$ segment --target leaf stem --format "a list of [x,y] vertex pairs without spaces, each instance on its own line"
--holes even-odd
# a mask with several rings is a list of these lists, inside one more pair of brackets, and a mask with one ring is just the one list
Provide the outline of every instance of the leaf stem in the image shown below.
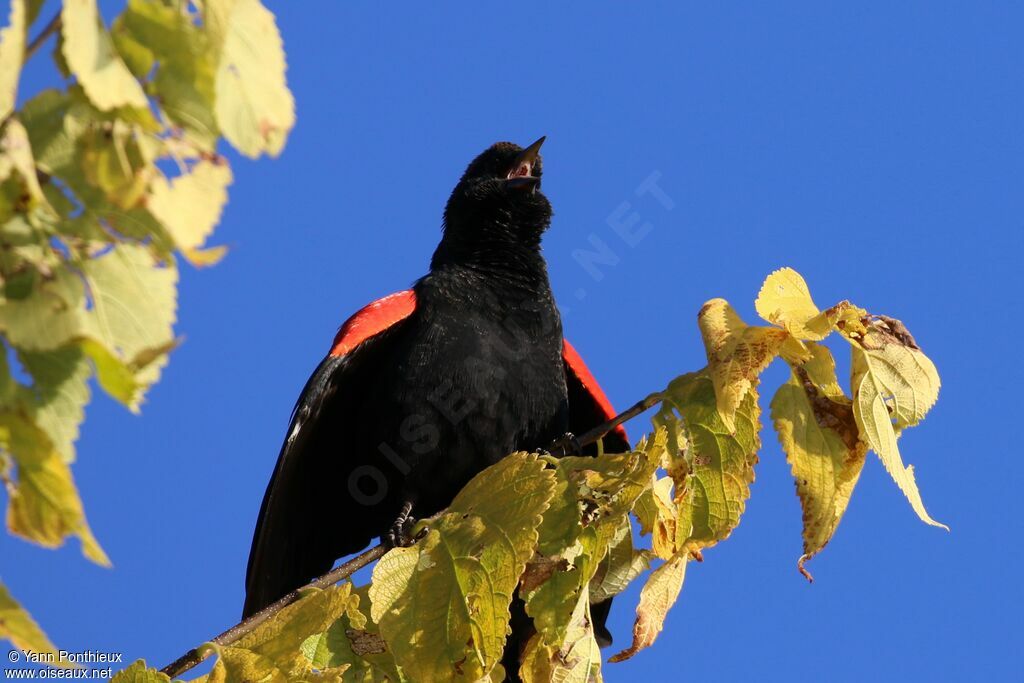
[[[306,589],[313,587],[323,589],[335,584],[382,557],[389,550],[384,544],[378,544],[304,586],[287,594],[209,641],[218,645],[230,645],[254,630],[289,605],[299,600]],[[613,418],[589,430],[577,438],[578,445],[585,446],[594,443],[615,428],[658,404],[664,396],[659,392],[648,396]],[[162,669],[161,673],[173,678],[198,665],[208,657],[212,650],[201,645],[192,649]],[[560,445],[548,451],[553,455],[565,455],[565,446]]]
[[26,48],[23,59],[23,64],[29,60],[38,50],[50,35],[58,31],[61,26],[61,13],[58,11],[41,31],[29,44]]

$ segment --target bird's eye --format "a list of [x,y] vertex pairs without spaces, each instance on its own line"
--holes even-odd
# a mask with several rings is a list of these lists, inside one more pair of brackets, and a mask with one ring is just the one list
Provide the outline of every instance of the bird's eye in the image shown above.
[[525,161],[519,164],[510,171],[506,177],[510,179],[516,177],[527,177],[531,175],[532,171],[532,164]]

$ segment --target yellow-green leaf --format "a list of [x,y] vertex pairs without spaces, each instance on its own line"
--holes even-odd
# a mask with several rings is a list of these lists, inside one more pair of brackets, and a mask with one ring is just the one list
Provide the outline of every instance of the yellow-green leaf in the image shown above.
[[764,282],[755,303],[756,310],[763,319],[784,328],[797,339],[814,341],[822,339],[831,332],[833,322],[827,312],[823,314],[812,301],[807,284],[800,274],[791,268],[786,267],[771,273]]
[[688,556],[685,554],[668,560],[651,573],[641,591],[634,628],[632,645],[613,656],[609,661],[617,662],[629,659],[643,649],[652,645],[663,627],[664,621],[670,608],[674,605],[682,588]]
[[125,669],[119,672],[111,679],[111,683],[169,683],[171,679],[167,675],[162,673],[155,669],[147,667],[144,661],[140,659],[135,662]]
[[83,333],[83,322],[81,314],[85,300],[84,288],[80,278],[70,270],[62,268],[54,273],[52,278],[40,282],[26,298],[0,303],[0,327],[14,346],[26,351],[45,351],[57,349]]
[[538,634],[529,641],[524,651],[519,673],[524,683],[598,683],[602,680],[600,650],[595,638],[590,611],[591,597],[587,590],[583,590],[576,600],[567,619],[568,625],[565,637],[557,644],[552,644],[544,640],[543,634]]
[[351,601],[343,614],[325,631],[309,637],[302,643],[302,651],[315,670],[326,671],[331,670],[342,671],[342,681],[356,683],[400,683],[406,680],[397,668],[389,646],[380,634],[379,627],[369,619],[368,586],[354,589]]
[[25,0],[11,0],[9,17],[7,27],[0,31],[0,120],[6,117],[14,109],[26,42],[26,33],[28,24]]
[[103,192],[105,199],[119,209],[129,210],[140,203],[152,178],[156,176],[157,170],[145,153],[135,128],[117,120],[112,125],[92,128],[79,139],[81,146],[79,160],[83,175],[89,183]]
[[[794,366],[788,381],[779,388],[771,402],[771,417],[791,469],[803,513],[803,554],[798,563],[802,573],[809,577],[802,565],[825,546],[833,535],[845,511],[864,464],[867,448],[859,438],[851,401],[841,394],[830,394],[818,387],[803,367]],[[816,355],[829,354],[825,347],[815,345]],[[830,383],[835,383],[834,370]]]
[[[556,495],[541,527],[537,554],[528,565],[522,579],[520,592],[525,598],[527,613],[532,617],[545,645],[560,648],[564,645],[574,607],[581,594],[588,592],[588,585],[594,577],[611,546],[620,541],[623,525],[628,525],[628,515],[640,495],[651,486],[667,438],[665,430],[659,430],[654,437],[640,444],[637,452],[596,457],[568,457],[560,459],[556,469],[561,495]],[[561,521],[567,514],[572,520],[567,526]],[[555,525],[546,524],[549,519],[561,520]]]
[[0,137],[0,180],[5,180],[10,176],[12,171],[17,171],[19,178],[19,183],[24,189],[31,201],[30,207],[46,201],[38,181],[28,133],[20,121],[16,118],[11,118],[4,124],[2,137]]
[[350,583],[321,590],[310,588],[300,600],[286,607],[229,646],[207,643],[203,648],[218,653],[218,659],[209,675],[201,679],[206,682],[233,683],[308,681],[341,681],[341,668],[318,666],[315,671],[313,663],[306,655],[304,644],[311,638],[325,631],[350,608],[353,601]]
[[0,446],[13,456],[18,472],[17,482],[9,493],[7,525],[10,532],[47,547],[59,547],[68,535],[76,535],[81,539],[83,555],[100,565],[109,566],[110,562],[88,527],[81,502],[68,466],[53,447],[47,435],[35,425],[16,413],[4,412],[0,414]]
[[[105,254],[84,263],[82,269],[90,290],[93,308],[86,321],[87,334],[117,353],[124,362],[142,366],[136,376],[137,382],[144,387],[155,382],[166,360],[166,353],[158,353],[155,359],[151,357],[152,351],[170,349],[174,343],[173,326],[176,317],[177,271],[172,262],[159,265],[144,247],[130,244],[119,244]],[[136,407],[142,396],[137,396],[131,407]],[[139,363],[140,356],[145,357],[146,363]]]
[[51,89],[42,91],[26,102],[18,114],[26,128],[37,163],[41,170],[51,174],[71,165],[76,152],[73,134],[80,131],[81,123],[75,121],[73,117],[82,114],[82,109],[71,113],[72,99],[67,93]]
[[665,476],[657,479],[652,487],[641,495],[634,508],[634,513],[640,523],[642,534],[652,534],[652,551],[657,558],[668,559],[676,554],[677,520],[677,512],[672,493],[673,478]]
[[119,107],[127,106],[148,109],[148,102],[140,85],[117,53],[100,17],[95,0],[64,0],[61,14],[63,43],[63,53],[70,71],[76,76],[92,103],[101,110],[107,111]]
[[124,12],[119,18],[117,27],[131,44],[144,46],[149,52],[150,66],[154,59],[159,63],[152,87],[161,108],[173,122],[184,128],[189,139],[207,151],[214,151],[218,134],[214,113],[217,51],[205,32],[195,25],[184,8],[150,0],[130,0]]
[[737,410],[734,429],[727,428],[717,408],[715,393],[711,379],[705,373],[693,373],[678,378],[669,385],[662,409],[655,417],[655,422],[669,427],[670,434],[681,430],[685,437],[684,466],[675,471],[675,501],[678,512],[676,524],[676,550],[698,550],[724,540],[739,522],[749,495],[759,448],[760,413],[755,390],[749,391]]
[[649,568],[650,562],[649,551],[634,548],[631,525],[628,518],[624,518],[609,543],[607,551],[596,570],[590,584],[591,602],[601,602],[622,592],[638,576]]
[[56,660],[57,650],[31,616],[10,594],[6,587],[0,582],[0,639],[7,639],[16,647],[24,651],[52,654]]
[[91,373],[87,359],[80,348],[72,345],[54,351],[42,352],[25,352],[20,354],[21,363],[33,380],[32,388],[26,391],[30,408],[36,422],[47,434],[65,462],[72,462],[74,458],[74,443],[78,438],[79,426],[84,418],[84,407],[90,399],[88,380]]
[[206,683],[290,683],[291,679],[269,659],[247,649],[229,646],[216,645],[211,643],[206,646],[216,652],[218,657],[210,674],[202,679]]
[[204,161],[196,164],[190,173],[176,178],[169,182],[161,175],[152,183],[148,206],[149,210],[164,226],[184,255],[195,265],[211,265],[202,259],[200,249],[219,221],[222,210],[227,201],[226,189],[232,180],[231,170],[226,161]]
[[708,374],[714,386],[718,407],[725,425],[731,430],[734,426],[736,410],[746,396],[756,384],[759,374],[774,358],[788,335],[784,331],[772,328],[748,326],[724,299],[714,299],[704,304],[698,315],[698,323],[705,345],[708,362]]
[[312,635],[326,631],[347,609],[352,599],[350,584],[346,583],[321,590],[312,589],[297,602],[284,608],[272,618],[241,638],[232,645],[234,649],[248,651],[273,664],[278,669],[291,677],[308,673],[310,666],[301,649],[303,643]]
[[537,529],[555,491],[555,476],[535,454],[512,454],[475,476],[416,546],[392,549],[376,565],[370,590],[371,616],[387,642],[405,644],[394,652],[399,665],[412,680],[476,680],[487,675],[502,656],[511,598],[527,560],[532,556],[537,540]]
[[206,21],[213,44],[221,48],[216,80],[216,117],[219,127],[230,143],[244,155],[255,158],[263,153],[278,156],[295,121],[294,101],[285,79],[286,64],[283,44],[272,13],[257,0],[208,0],[204,3]]
[[846,327],[842,332],[852,346],[851,384],[853,392],[853,411],[862,439],[877,453],[883,464],[922,521],[949,530],[946,526],[936,521],[927,513],[914,477],[913,466],[904,466],[897,443],[898,432],[919,422],[937,400],[940,384],[938,373],[933,363],[923,354],[911,335],[899,321],[882,316],[866,316],[859,321],[861,326],[856,333]]

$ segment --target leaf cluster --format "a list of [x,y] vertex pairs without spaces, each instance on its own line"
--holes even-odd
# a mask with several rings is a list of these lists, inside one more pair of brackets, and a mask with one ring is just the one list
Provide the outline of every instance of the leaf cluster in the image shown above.
[[[601,656],[593,625],[592,606],[618,594],[634,581],[643,580],[631,643],[609,660],[617,663],[653,644],[681,591],[688,563],[730,535],[739,523],[751,491],[760,445],[759,375],[774,360],[781,357],[791,374],[771,400],[771,420],[791,467],[803,512],[803,551],[798,568],[828,544],[847,507],[869,449],[876,452],[921,519],[938,526],[925,511],[910,468],[904,466],[895,440],[906,429],[918,423],[937,399],[939,380],[935,368],[900,321],[869,313],[845,301],[823,311],[814,304],[802,276],[787,267],[768,276],[757,298],[756,310],[769,326],[748,326],[724,299],[708,301],[697,316],[709,363],[701,370],[678,377],[652,397],[654,431],[628,453],[563,458],[516,452],[476,476],[443,513],[423,523],[425,532],[414,546],[390,550],[377,562],[369,586],[336,588],[347,601],[319,614],[321,631],[293,628],[296,613],[326,598],[316,592],[262,625],[246,641],[219,648],[220,658],[208,681],[300,680],[364,681],[503,680],[502,655],[509,632],[512,599],[522,600],[535,628],[521,653],[519,674],[523,681],[601,681]],[[848,395],[840,385],[831,352],[821,341],[834,332],[847,342],[852,356]],[[288,633],[272,650],[262,642]],[[636,532],[650,541],[638,547]]]
[[[215,264],[226,251],[205,244],[221,217],[232,175],[229,163],[216,149],[222,136],[245,156],[278,155],[294,122],[294,105],[285,81],[284,51],[272,15],[258,0],[209,0],[193,3],[164,0],[130,0],[108,29],[94,0],[67,0],[41,35],[59,29],[52,56],[65,87],[44,90],[17,107],[19,78],[29,51],[28,34],[39,13],[41,0],[11,0],[7,26],[0,33],[0,475],[8,496],[6,523],[11,533],[46,547],[58,547],[71,535],[80,539],[84,556],[104,566],[110,563],[90,529],[71,472],[76,442],[94,382],[113,399],[136,412],[176,346],[178,256],[197,267]],[[31,650],[53,649],[21,610],[16,619],[0,619],[0,636]],[[0,610],[21,609],[0,585]]]

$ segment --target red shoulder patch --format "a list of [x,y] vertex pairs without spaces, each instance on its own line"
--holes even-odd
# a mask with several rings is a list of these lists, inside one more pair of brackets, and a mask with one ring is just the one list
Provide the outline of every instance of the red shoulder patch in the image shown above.
[[341,327],[335,338],[329,356],[344,356],[358,345],[411,315],[417,305],[414,290],[403,290],[377,300],[366,306],[350,317]]
[[[584,388],[592,397],[605,416],[606,421],[614,418],[617,414],[611,403],[577,351],[567,340],[563,339],[563,359],[566,366],[576,377]],[[613,431],[628,443],[628,437],[623,425],[618,425]]]

